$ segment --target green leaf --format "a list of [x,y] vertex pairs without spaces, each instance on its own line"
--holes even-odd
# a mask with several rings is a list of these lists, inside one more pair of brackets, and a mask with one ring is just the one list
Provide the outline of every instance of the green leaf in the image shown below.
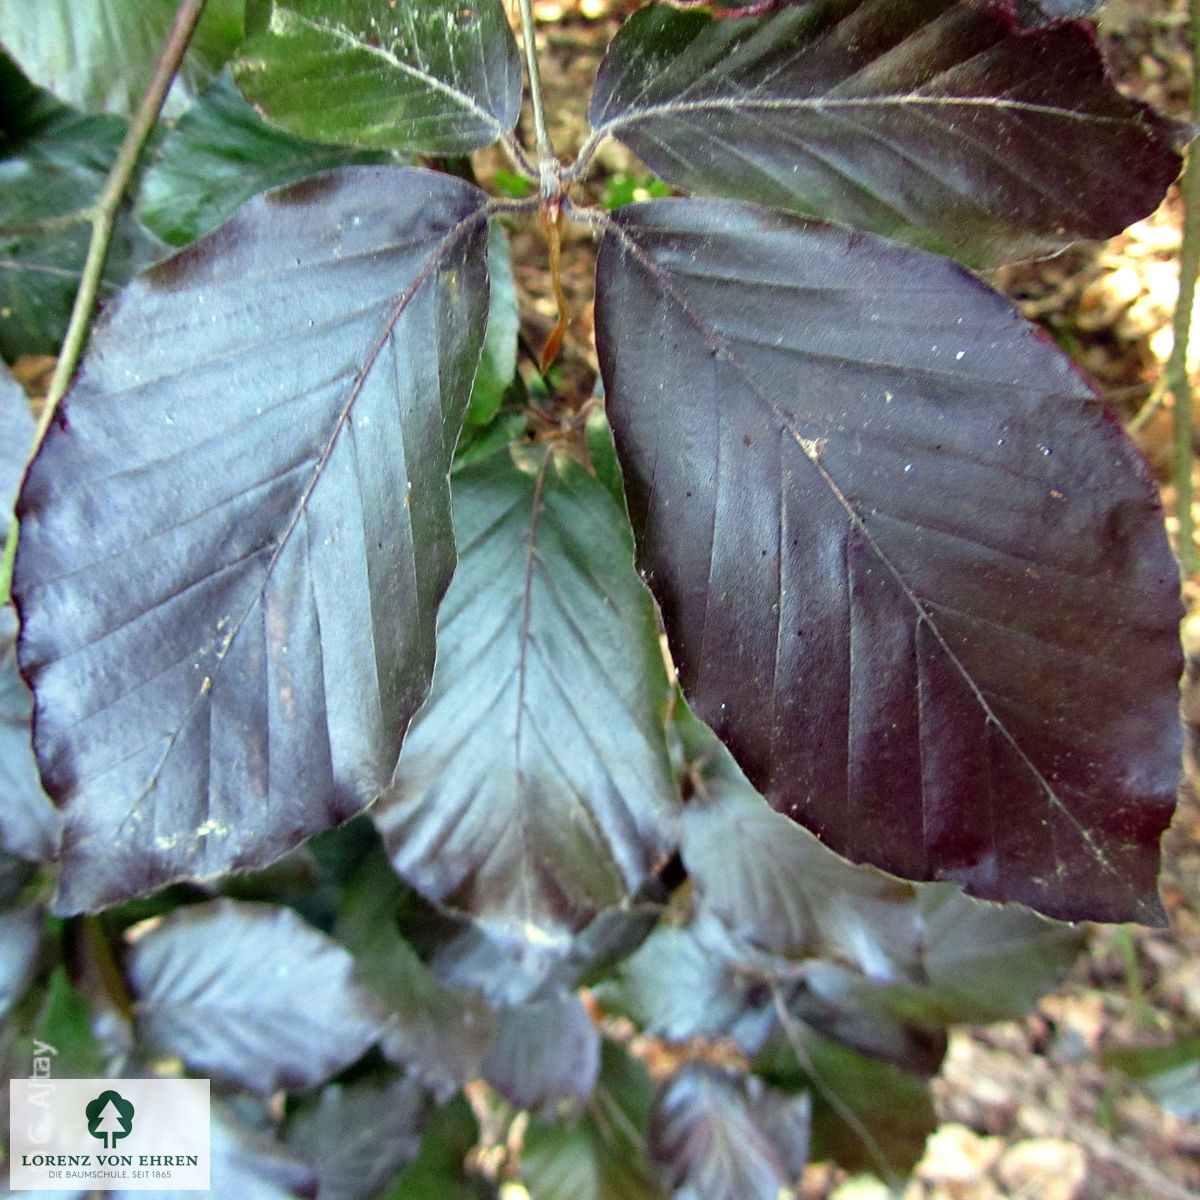
[[267,864],[310,834],[346,819],[370,803],[392,774],[407,723],[426,693],[432,673],[436,608],[455,561],[447,474],[483,339],[487,300],[485,195],[457,179],[411,168],[349,167],[255,198],[219,230],[143,275],[108,312],[24,484],[13,592],[22,616],[21,665],[37,699],[36,745],[47,791],[66,814],[57,906],[64,912],[99,907],[184,880]]
[[443,1101],[466,1082],[479,1076],[495,1035],[496,1016],[477,994],[447,987],[435,977],[401,935],[396,915],[409,889],[392,870],[378,846],[363,858],[344,889],[342,905],[334,930],[335,936],[353,953],[361,977],[392,1013],[381,1046],[386,1058],[413,1071]]
[[479,1128],[469,1103],[462,1095],[457,1095],[432,1113],[425,1127],[418,1156],[381,1200],[492,1200],[497,1195],[495,1187],[488,1181],[467,1171],[465,1164],[466,1157],[479,1141]]
[[667,758],[663,728],[668,691],[649,598],[633,569],[628,524],[602,485],[571,461],[553,456],[526,471],[501,453],[456,473],[454,496],[460,563],[439,615],[438,658],[432,695],[413,723],[392,784],[372,811],[397,870],[429,897],[470,914],[503,941],[569,950],[570,937],[604,908],[625,903],[673,848],[678,801]]
[[181,1058],[191,1069],[266,1096],[281,1088],[306,1088],[322,1082],[360,1056],[383,1033],[387,1010],[356,975],[351,955],[330,938],[307,925],[292,910],[224,899],[177,910],[166,918],[131,931],[127,968],[137,1034],[153,1050]]
[[[106,1074],[108,1052],[112,1049],[99,1039],[93,1029],[94,1013],[87,1000],[72,983],[65,968],[58,964],[50,974],[42,1007],[34,1027],[34,1037],[44,1045],[53,1046],[56,1052],[52,1057],[51,1073],[66,1078],[99,1078]],[[27,1044],[24,1061],[28,1062],[35,1050],[32,1037]]]
[[491,284],[487,334],[465,422],[468,427],[486,425],[498,411],[505,392],[512,382],[516,368],[519,324],[518,305],[509,238],[499,221],[491,221],[489,229],[488,259]]
[[[7,0],[0,0],[0,39],[32,79],[67,102],[88,111],[132,115],[141,99],[173,23],[179,0]],[[170,117],[185,109],[187,100],[213,77],[241,39],[244,0],[209,0],[163,112]]]
[[1200,1118],[1200,1037],[1191,1037],[1163,1046],[1117,1048],[1102,1053],[1103,1065],[1121,1071],[1133,1078],[1160,1107],[1185,1121],[1194,1121]]
[[148,227],[170,244],[183,245],[215,229],[240,205],[257,193],[339,166],[393,161],[395,157],[385,152],[360,150],[305,140],[267,124],[241,97],[226,71],[213,82],[167,133],[141,187],[137,214]]
[[519,112],[522,84],[520,56],[501,0],[431,0],[397,4],[389,0],[262,0],[248,22],[249,35],[233,66],[238,87],[269,119],[304,137],[371,147],[447,155],[467,153],[494,141],[514,128]]
[[821,1035],[801,1023],[792,1022],[788,1037],[779,1029],[753,1062],[754,1071],[785,1091],[806,1090],[812,1099],[812,1159],[831,1159],[848,1170],[870,1170],[888,1177],[903,1178],[923,1156],[926,1138],[938,1124],[928,1080],[921,1075],[865,1055]]
[[[0,185],[0,357],[10,361],[23,354],[54,354],[58,350],[70,313],[91,234],[88,211],[96,199],[125,134],[126,122],[116,116],[85,116],[29,85],[5,54],[0,52]],[[100,284],[100,298],[105,300],[160,249],[159,243],[126,211],[118,216]]]
[[665,1200],[666,1194],[658,1181],[647,1151],[645,1131],[654,1097],[654,1086],[645,1069],[618,1044],[605,1040],[601,1052],[601,1072],[591,1105],[573,1122],[552,1122],[532,1116],[524,1135],[520,1163],[520,1176],[532,1200]]

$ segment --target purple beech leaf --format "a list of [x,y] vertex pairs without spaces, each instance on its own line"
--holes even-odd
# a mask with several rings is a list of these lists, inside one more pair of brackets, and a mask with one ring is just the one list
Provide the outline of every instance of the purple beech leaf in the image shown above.
[[430,1109],[428,1097],[419,1084],[410,1077],[388,1079],[367,1078],[348,1084],[330,1084],[301,1105],[288,1124],[287,1142],[297,1155],[313,1164],[320,1177],[319,1195],[322,1200],[373,1200],[385,1191],[388,1184],[418,1155],[422,1129]]
[[561,993],[543,996],[500,1012],[495,1040],[483,1065],[483,1078],[518,1108],[548,1110],[560,1102],[579,1102],[591,1094],[599,1073],[600,1035],[576,993]]
[[191,1070],[235,1083],[247,1090],[268,1096],[281,1088],[300,1089],[318,1085],[359,1057],[384,1031],[387,1009],[358,977],[349,951],[307,924],[292,909],[223,899],[180,909],[158,922],[132,930],[126,964],[138,1036],[158,1053],[179,1056]]
[[839,1011],[853,1018],[855,1009],[887,1009],[899,1018],[933,1029],[954,1023],[1017,1019],[1058,982],[1081,950],[1082,934],[1075,926],[1053,922],[1019,905],[999,905],[970,898],[950,883],[911,884],[842,859],[807,831],[773,810],[749,786],[724,747],[713,746],[713,734],[691,718],[702,737],[692,734],[687,756],[698,785],[682,820],[681,854],[701,910],[715,915],[737,940],[748,947],[794,961],[815,958],[828,960],[829,971],[817,966],[805,978],[816,1004],[836,1019]]
[[598,263],[597,346],[644,573],[659,601],[685,696],[729,748],[756,789],[840,853],[911,879],[951,879],[979,897],[1021,901],[1057,918],[1159,921],[1158,841],[1171,816],[1178,773],[1179,583],[1152,479],[1132,443],[1067,360],[1002,298],[951,262],[869,236],[732,201],[666,200],[620,209],[607,228]]
[[436,608],[454,564],[447,474],[480,351],[487,306],[485,195],[456,179],[411,168],[352,167],[254,199],[219,230],[139,277],[98,324],[87,359],[28,474],[18,506],[22,531],[12,590],[22,617],[21,668],[36,692],[35,743],[46,789],[66,816],[57,911],[93,909],[182,880],[266,864],[309,835],[361,811],[390,778],[408,721],[425,696],[432,671]]
[[10,606],[0,606],[0,799],[0,847],[29,861],[46,862],[55,857],[61,834],[61,815],[42,790],[31,741],[32,695],[16,669],[16,618]]
[[261,0],[232,68],[239,89],[268,119],[305,138],[367,147],[446,155],[464,154],[492,143],[515,127],[520,109],[523,81],[520,55],[502,0],[403,0]]
[[1107,77],[1091,27],[1078,21],[1023,31],[1011,7],[944,0],[828,0],[783,8],[761,19],[731,20],[657,4],[635,13],[612,43],[598,76],[590,113],[595,130],[618,137],[669,183],[695,191],[756,201],[906,240],[983,265],[1052,252],[1076,239],[1110,237],[1155,209],[1180,169],[1181,128],[1116,91]]
[[574,935],[604,909],[625,904],[674,847],[679,803],[665,748],[665,714],[669,693],[649,595],[635,573],[628,523],[605,487],[575,463],[554,456],[520,470],[506,451],[455,472],[453,487],[459,564],[438,616],[438,660],[431,696],[414,721],[392,783],[372,811],[396,870],[426,896],[472,916],[493,937],[521,952],[524,944],[562,956],[571,950]]
[[694,1063],[677,1072],[660,1090],[651,1113],[649,1131],[650,1153],[672,1173],[676,1200],[775,1200],[796,1183],[808,1160],[811,1107],[808,1095],[789,1095],[771,1087],[755,1076],[740,1077],[707,1065]]

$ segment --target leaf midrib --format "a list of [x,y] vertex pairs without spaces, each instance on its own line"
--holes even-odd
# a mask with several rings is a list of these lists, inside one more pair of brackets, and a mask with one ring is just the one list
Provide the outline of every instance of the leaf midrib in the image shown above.
[[291,10],[296,21],[319,35],[327,35],[349,48],[381,59],[394,69],[447,96],[493,129],[497,137],[502,137],[506,131],[505,127],[493,114],[483,107],[469,94],[455,88],[445,81],[396,56],[380,46],[373,46],[359,39],[349,30],[304,16]]
[[450,249],[476,224],[487,219],[487,206],[481,205],[441,235],[436,246],[392,308],[376,341],[369,351],[318,459],[313,467],[311,476],[282,529],[259,584],[239,617],[224,633],[221,649],[208,670],[208,686],[198,690],[184,711],[146,782],[131,803],[129,811],[135,810],[157,785],[158,778],[174,749],[175,744],[203,699],[211,693],[212,686],[221,671],[225,656],[256,607],[261,604],[276,564],[303,516],[361,392],[393,330],[412,300]]
[[[1070,825],[1101,869],[1125,886],[1124,877],[1080,820],[1073,814],[992,707],[964,663],[949,644],[930,611],[880,545],[831,473],[821,462],[821,439],[804,438],[789,416],[760,385],[725,340],[720,331],[679,292],[666,272],[619,222],[611,219],[606,228],[620,239],[622,247],[634,256],[669,300],[674,303],[719,357],[727,361],[744,381],[748,389],[792,439],[834,497],[853,526],[911,604],[919,624],[923,623],[976,699],[986,721],[1001,735],[1040,787],[1048,802]],[[1061,863],[1055,855],[1056,866],[1061,871]]]
[[866,109],[917,108],[984,110],[994,109],[1030,115],[1045,116],[1088,124],[1122,126],[1130,124],[1126,117],[1085,113],[1053,105],[991,97],[965,97],[924,95],[915,93],[859,97],[758,98],[743,96],[721,96],[696,100],[673,100],[628,110],[596,126],[596,130],[611,133],[640,123],[682,115],[720,113],[781,112],[808,112],[820,114],[826,111]]

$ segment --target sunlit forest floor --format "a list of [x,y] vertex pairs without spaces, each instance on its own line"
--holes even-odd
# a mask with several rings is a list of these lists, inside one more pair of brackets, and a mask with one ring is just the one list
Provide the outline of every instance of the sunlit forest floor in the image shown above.
[[[1023,1022],[956,1031],[936,1089],[941,1124],[903,1200],[1173,1200],[1200,1195],[1200,805],[1186,784],[1178,816],[1168,837],[1163,888],[1170,928],[1094,927],[1087,950],[1064,985]],[[1160,481],[1168,514],[1173,514],[1170,406],[1160,403],[1161,381],[1172,338],[1182,213],[1174,191],[1162,209],[1109,243],[1079,245],[1049,261],[1004,269],[990,278],[1077,360],[1136,436]],[[599,56],[625,13],[638,6],[621,0],[536,0],[550,131],[557,151],[569,159],[584,138],[587,98]],[[1109,0],[1100,27],[1105,52],[1121,88],[1182,120],[1186,116],[1190,77],[1185,0]],[[557,381],[563,396],[581,403],[592,391],[595,369],[590,317],[592,245],[586,230],[569,234],[563,277],[573,316]],[[530,341],[539,346],[556,310],[539,235],[533,229],[515,238],[516,271],[528,304],[523,314]],[[595,200],[646,188],[646,170],[619,146],[608,145],[589,188]],[[804,1180],[804,1197],[875,1200],[889,1194],[880,1182],[814,1164]],[[1191,580],[1187,596],[1196,613],[1184,627],[1188,649],[1200,660],[1200,581]],[[1185,691],[1185,713],[1200,724],[1200,661],[1195,684]],[[1160,1073],[1174,1058],[1184,1062],[1174,1076]],[[484,173],[506,165],[498,157],[485,163]]]

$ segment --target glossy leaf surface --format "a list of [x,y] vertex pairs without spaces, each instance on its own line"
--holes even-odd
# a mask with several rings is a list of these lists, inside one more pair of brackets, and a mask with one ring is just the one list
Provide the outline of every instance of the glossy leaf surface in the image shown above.
[[669,1167],[675,1179],[677,1200],[776,1200],[782,1189],[790,1189],[807,1164],[810,1104],[807,1096],[788,1096],[752,1077],[741,1079],[704,1065],[692,1064],[679,1071],[662,1089],[653,1109],[649,1133],[653,1156]]
[[221,900],[176,910],[155,926],[134,931],[126,963],[138,1035],[159,1053],[178,1056],[194,1072],[235,1083],[247,1090],[268,1096],[281,1088],[306,1088],[322,1082],[360,1056],[381,1035],[387,1011],[355,973],[352,956],[329,937],[308,926],[291,909]]
[[387,0],[267,0],[257,5],[233,70],[240,89],[269,119],[304,137],[370,147],[449,155],[469,152],[495,141],[514,127],[519,113],[522,84],[520,56],[501,0],[434,0],[397,4]]
[[[86,211],[95,201],[125,133],[126,121],[111,115],[88,116],[71,109],[30,84],[0,50],[0,274],[0,357],[10,361],[23,354],[56,354],[79,283],[91,230]],[[126,212],[119,214],[98,291],[104,301],[160,248],[158,242]]]
[[[67,102],[87,111],[132,115],[146,89],[173,22],[179,0],[7,0],[0,0],[0,39],[32,79]],[[167,116],[175,116],[186,107],[187,99],[211,79],[241,39],[244,0],[209,0],[164,110]]]
[[427,896],[469,913],[503,939],[560,942],[565,953],[571,935],[603,908],[624,903],[673,847],[678,800],[667,760],[663,726],[668,691],[649,597],[633,569],[633,546],[621,513],[603,486],[568,459],[546,459],[540,469],[522,470],[503,452],[455,473],[455,517],[460,559],[439,615],[437,668],[431,697],[415,719],[391,785],[372,811],[397,870]]
[[455,179],[412,169],[345,168],[256,200],[218,231],[141,277],[105,315],[88,358],[28,475],[19,506],[22,528],[13,589],[23,620],[21,665],[36,694],[35,741],[47,790],[66,815],[59,908],[93,908],[186,879],[267,863],[309,834],[345,819],[370,802],[392,773],[407,721],[425,696],[432,668],[435,608],[452,569],[454,550],[446,475],[482,343],[487,301],[485,196]]
[[1179,130],[1147,107],[1123,97],[1108,81],[1091,28],[1076,22],[1023,32],[1005,7],[945,0],[826,0],[783,8],[764,18],[730,20],[655,4],[635,13],[612,44],[597,80],[590,113],[594,128],[617,136],[668,182],[688,189],[761,202],[910,241],[980,264],[1050,252],[1075,239],[1108,237],[1156,209],[1179,170]]
[[268,124],[242,98],[227,72],[221,74],[169,130],[141,184],[138,207],[139,218],[156,234],[173,245],[183,245],[215,229],[243,203],[260,192],[344,165],[387,162],[392,156],[385,152],[361,150],[304,140]]
[[913,879],[948,878],[981,897],[1020,900],[1055,917],[1158,921],[1158,838],[1171,817],[1178,769],[1178,572],[1163,531],[1157,492],[1140,456],[1071,365],[1001,298],[948,261],[853,232],[730,201],[662,200],[618,211],[605,236],[598,267],[597,339],[613,428],[624,467],[641,566],[660,603],[684,693],[773,806],[810,828],[838,852]]
[[828,965],[810,972],[811,1018],[827,1006],[829,1016],[877,1029],[889,1019],[932,1029],[956,1023],[1017,1019],[1059,982],[1083,946],[1077,927],[1048,920],[1017,905],[1000,906],[966,897],[952,884],[906,884],[869,867],[849,864],[820,843],[812,834],[773,810],[743,781],[724,750],[706,748],[698,765],[704,784],[684,810],[681,853],[702,908],[716,915],[737,940],[787,959],[822,958]]

